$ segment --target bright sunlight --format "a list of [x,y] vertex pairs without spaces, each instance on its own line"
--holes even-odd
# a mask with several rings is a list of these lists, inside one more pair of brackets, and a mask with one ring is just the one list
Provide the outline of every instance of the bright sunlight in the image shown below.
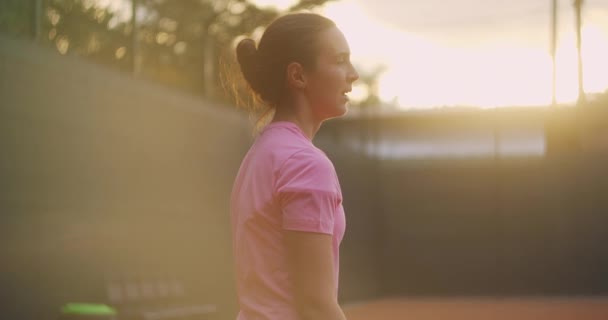
[[[546,41],[511,41],[498,32],[491,42],[474,45],[452,41],[442,42],[390,25],[368,14],[359,0],[330,2],[319,12],[335,21],[350,43],[353,61],[362,75],[381,66],[386,68],[378,80],[378,95],[385,103],[394,103],[403,109],[451,106],[474,106],[487,108],[505,106],[537,106],[551,104],[552,61],[549,51],[549,26],[538,32],[547,33]],[[584,72],[584,85],[587,93],[602,92],[608,89],[608,35],[608,10],[590,14],[582,29]],[[571,103],[577,99],[577,60],[574,26],[559,34],[557,54],[557,99],[559,103]],[[285,9],[297,2],[292,0],[254,0],[255,4]],[[366,96],[365,88],[355,86],[350,99],[359,100]],[[524,30],[518,37],[526,38]],[[395,4],[396,10],[404,6]]]
[[[442,44],[385,24],[372,18],[353,0],[328,3],[323,13],[335,21],[345,34],[350,44],[354,62],[363,72],[380,64],[388,67],[379,80],[379,95],[385,102],[396,101],[402,108],[426,108],[457,105],[487,107],[548,105],[551,101],[551,90],[552,64],[547,42],[531,46],[496,39],[493,43],[472,47]],[[592,24],[606,16],[598,16],[582,28],[583,41],[584,83],[587,92],[602,92],[608,88],[608,65],[604,57],[608,57],[608,27]],[[575,36],[573,31],[560,34],[557,56],[557,100],[561,103],[575,102],[577,95],[577,69]]]

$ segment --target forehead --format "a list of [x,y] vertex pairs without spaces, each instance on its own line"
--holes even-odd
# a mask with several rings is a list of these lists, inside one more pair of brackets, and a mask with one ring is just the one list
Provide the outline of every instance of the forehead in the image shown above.
[[319,49],[321,54],[335,55],[345,53],[350,53],[350,49],[348,43],[343,34],[337,27],[332,27],[320,33],[318,41]]

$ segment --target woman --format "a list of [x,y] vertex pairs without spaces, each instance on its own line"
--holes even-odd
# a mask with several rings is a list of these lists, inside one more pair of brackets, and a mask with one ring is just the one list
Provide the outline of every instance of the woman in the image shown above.
[[242,73],[253,92],[273,113],[272,121],[262,129],[243,160],[234,184],[231,199],[231,210],[237,291],[240,309],[238,320],[267,319],[287,320],[294,319],[346,319],[338,303],[339,245],[345,232],[345,223],[340,186],[332,163],[323,152],[311,143],[324,120],[341,116],[346,112],[347,93],[358,76],[350,61],[348,44],[343,35],[331,20],[315,14],[301,13],[280,17],[268,26],[257,47],[252,39],[242,40],[237,47],[237,58]]

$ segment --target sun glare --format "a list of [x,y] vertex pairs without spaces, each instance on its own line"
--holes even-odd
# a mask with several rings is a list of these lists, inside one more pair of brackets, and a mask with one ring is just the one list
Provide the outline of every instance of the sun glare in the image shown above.
[[265,8],[272,7],[278,10],[282,11],[287,9],[293,5],[298,1],[295,0],[251,0],[252,3],[261,8]]
[[[552,63],[547,44],[541,43],[533,47],[498,39],[495,43],[473,47],[461,46],[457,47],[435,42],[387,25],[373,19],[354,1],[350,2],[329,2],[321,12],[336,22],[349,41],[354,64],[364,72],[382,64],[387,70],[379,77],[379,96],[384,102],[397,101],[401,108],[423,108],[447,106],[474,106],[483,107],[548,105],[551,101]],[[601,28],[592,20],[582,28],[583,44],[584,84],[586,92],[602,92],[608,88],[608,64],[604,63],[608,55],[608,35],[605,28]],[[577,57],[574,32],[564,32],[560,37],[557,53],[557,100],[562,104],[576,101],[578,91],[577,82]]]
[[[604,33],[600,28],[593,25],[589,25],[582,28],[582,37],[583,41],[582,48],[584,77],[583,81],[586,92],[602,92],[608,88],[608,64],[606,64],[606,57],[608,57],[608,34]],[[578,88],[577,72],[578,74],[577,59],[576,42],[574,33],[569,33],[564,36],[563,42],[558,48],[556,60],[557,62],[558,95],[558,99],[565,100],[571,100],[576,99]]]

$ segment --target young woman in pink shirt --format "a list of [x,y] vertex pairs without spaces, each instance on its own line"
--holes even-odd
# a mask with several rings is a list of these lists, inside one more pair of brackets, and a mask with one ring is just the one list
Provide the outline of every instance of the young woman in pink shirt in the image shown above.
[[331,20],[316,14],[301,13],[282,16],[269,25],[258,44],[250,39],[244,39],[237,46],[236,53],[241,72],[253,93],[271,112],[272,120],[261,130],[242,162],[233,187],[231,202],[232,235],[238,300],[240,308],[237,319],[242,320],[266,319],[271,320],[289,320],[304,319],[341,320],[346,318],[338,303],[339,246],[345,232],[345,219],[339,182],[333,165],[324,152],[313,145],[312,140],[324,121],[346,114],[347,95],[358,75],[350,61],[349,46],[342,33]]

